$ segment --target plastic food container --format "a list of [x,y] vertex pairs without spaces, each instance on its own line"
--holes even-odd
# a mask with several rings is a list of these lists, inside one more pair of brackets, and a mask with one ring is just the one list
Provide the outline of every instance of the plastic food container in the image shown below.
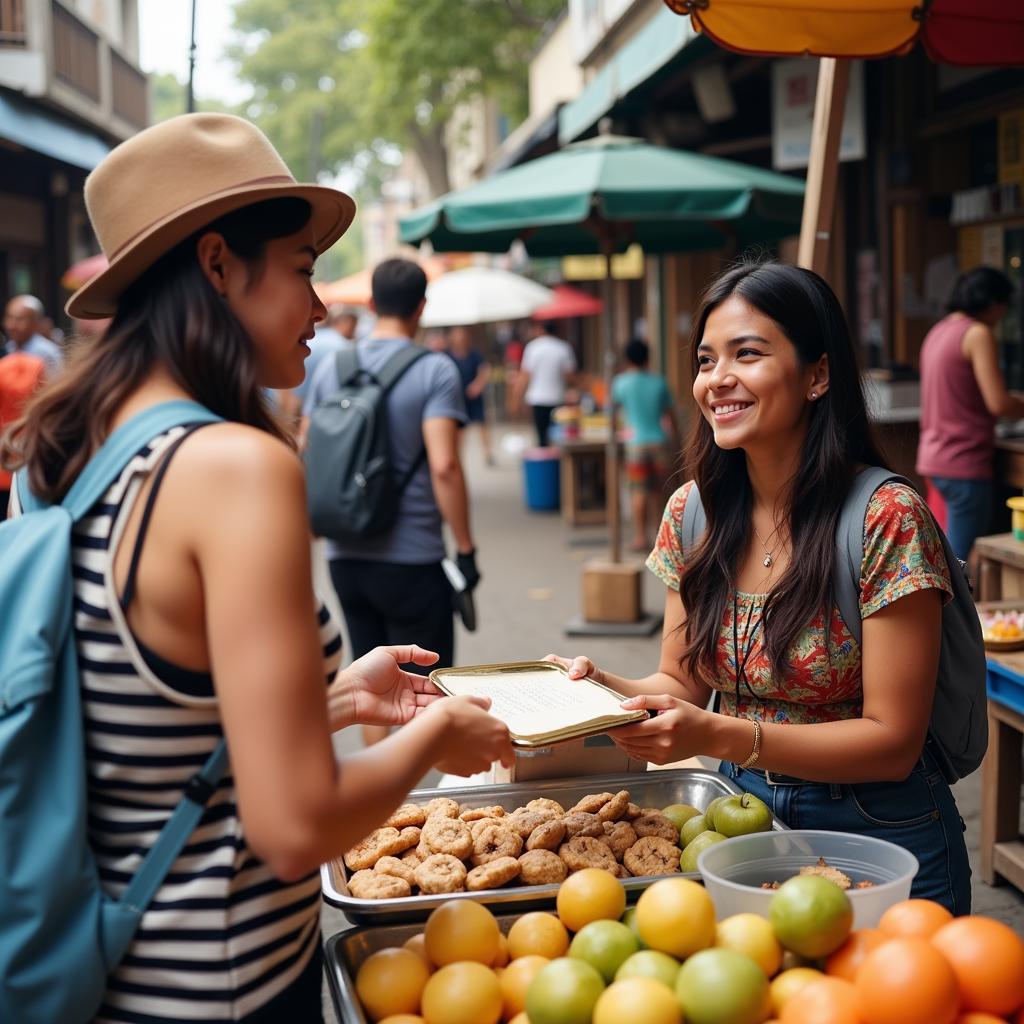
[[736,913],[753,912],[767,916],[774,890],[760,888],[763,882],[783,882],[799,873],[801,867],[817,863],[819,857],[851,878],[852,882],[871,881],[875,885],[864,889],[850,888],[847,892],[854,910],[853,928],[874,927],[887,907],[909,897],[912,882],[918,870],[918,861],[910,852],[895,844],[872,837],[839,832],[812,830],[789,830],[782,832],[757,833],[732,838],[709,847],[698,857],[698,869],[715,906],[719,920]]

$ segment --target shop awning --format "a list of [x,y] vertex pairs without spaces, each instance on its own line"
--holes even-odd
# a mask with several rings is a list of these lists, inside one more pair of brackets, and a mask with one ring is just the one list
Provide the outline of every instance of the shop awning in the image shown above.
[[933,61],[964,66],[1019,66],[1024,64],[1024,4],[1014,0],[850,0],[665,0],[666,5],[677,14],[690,14],[693,26],[724,47],[744,54],[810,56],[844,58],[871,58],[904,53],[920,39]]
[[87,171],[92,170],[110,151],[110,146],[98,135],[37,105],[32,104],[9,93],[0,93],[0,136],[28,149]]
[[650,78],[697,38],[698,34],[688,21],[674,17],[671,12],[661,8],[650,20],[594,77],[580,95],[561,109],[559,116],[559,141],[563,144],[573,141],[590,129],[621,100]]

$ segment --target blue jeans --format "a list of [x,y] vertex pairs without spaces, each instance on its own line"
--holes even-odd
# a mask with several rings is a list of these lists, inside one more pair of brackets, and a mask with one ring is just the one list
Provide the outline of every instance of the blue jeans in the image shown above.
[[966,561],[976,538],[988,533],[993,501],[993,484],[991,480],[974,480],[933,477],[932,482],[945,501],[947,508],[947,523],[945,531],[954,552],[960,560]]
[[731,762],[723,762],[719,770],[743,789],[765,801],[777,817],[791,828],[819,829],[868,835],[902,845],[918,859],[920,866],[912,886],[911,897],[936,900],[956,915],[970,914],[971,903],[970,868],[963,832],[965,827],[949,787],[927,748],[908,778],[900,782],[879,782],[848,784],[806,783],[769,785],[763,773],[741,769]]

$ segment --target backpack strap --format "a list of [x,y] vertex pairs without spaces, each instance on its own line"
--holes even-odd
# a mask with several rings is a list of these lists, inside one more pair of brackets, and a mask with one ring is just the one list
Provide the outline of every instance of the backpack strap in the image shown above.
[[358,359],[356,347],[353,345],[344,347],[337,352],[335,358],[337,378],[339,388],[354,384],[357,377],[362,372]]
[[836,534],[836,558],[833,576],[834,600],[848,630],[860,646],[862,638],[862,621],[860,613],[860,593],[861,569],[864,552],[864,536],[866,511],[872,497],[879,487],[888,482],[910,483],[906,478],[881,467],[870,467],[861,471],[856,477],[844,502]]
[[221,738],[202,768],[187,784],[184,794],[153,845],[147,853],[121,898],[121,902],[139,912],[145,909],[151,902],[171,867],[200,821],[207,803],[219,784],[227,765],[226,741]]
[[412,344],[403,347],[391,357],[376,375],[376,379],[384,392],[388,393],[411,366],[421,358],[429,354],[429,350],[419,345]]

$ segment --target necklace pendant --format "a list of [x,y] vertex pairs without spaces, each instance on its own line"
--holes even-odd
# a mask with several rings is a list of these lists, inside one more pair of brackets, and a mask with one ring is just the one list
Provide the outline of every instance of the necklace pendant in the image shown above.
[[769,568],[773,565],[773,560],[771,554],[766,554],[762,563],[764,567]]

